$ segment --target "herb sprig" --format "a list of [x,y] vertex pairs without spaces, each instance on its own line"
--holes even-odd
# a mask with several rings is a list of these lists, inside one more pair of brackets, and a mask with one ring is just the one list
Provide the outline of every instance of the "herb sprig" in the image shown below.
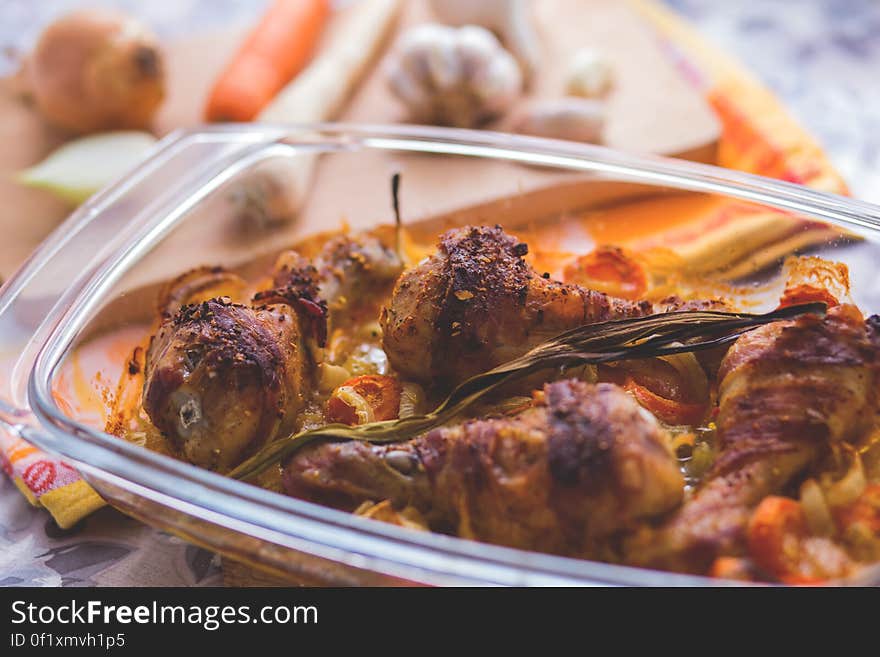
[[332,424],[304,431],[272,442],[232,471],[229,476],[238,479],[249,479],[271,465],[282,461],[299,449],[320,439],[359,440],[374,443],[401,442],[443,424],[464,411],[482,397],[503,385],[545,369],[655,357],[670,354],[703,350],[731,342],[748,330],[772,322],[794,318],[806,314],[825,315],[825,303],[810,303],[781,308],[764,314],[733,313],[716,311],[681,311],[657,314],[644,317],[613,320],[572,329],[538,345],[523,355],[467,380],[456,386],[443,402],[429,413],[400,419],[375,422],[356,426]]

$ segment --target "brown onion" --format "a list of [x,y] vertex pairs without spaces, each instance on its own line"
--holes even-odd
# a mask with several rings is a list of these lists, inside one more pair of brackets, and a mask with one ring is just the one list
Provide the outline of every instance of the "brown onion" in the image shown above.
[[144,129],[149,126],[165,95],[165,79],[163,58],[156,38],[139,22],[122,14],[101,10],[86,10],[72,13],[57,20],[46,28],[25,64],[24,77],[28,90],[41,114],[51,123],[75,133],[83,133],[115,129]]

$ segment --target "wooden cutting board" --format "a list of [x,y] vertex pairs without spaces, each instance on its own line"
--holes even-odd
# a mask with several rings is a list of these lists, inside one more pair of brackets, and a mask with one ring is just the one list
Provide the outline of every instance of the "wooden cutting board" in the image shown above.
[[[536,24],[543,45],[545,65],[535,82],[535,96],[549,98],[561,95],[563,68],[574,49],[584,46],[599,48],[612,60],[617,74],[617,85],[609,100],[608,146],[632,151],[657,153],[713,162],[719,130],[718,123],[698,91],[692,88],[670,61],[659,38],[626,4],[611,0],[544,0],[536,5]],[[0,277],[5,278],[15,271],[34,248],[71,209],[45,192],[22,188],[10,179],[11,174],[37,162],[63,142],[66,136],[46,125],[31,107],[22,101],[12,80],[0,80],[0,138],[4,146],[0,151],[0,197],[5,203],[0,218]],[[156,123],[156,133],[161,135],[179,127],[193,127],[200,123],[204,100],[211,84],[246,31],[242,28],[224,32],[198,35],[167,44],[169,95]],[[339,120],[378,123],[394,122],[405,118],[403,108],[387,93],[380,61],[360,87]],[[397,30],[431,18],[423,0],[407,2]],[[440,184],[468,184],[466,174],[452,181],[445,180]],[[319,176],[316,193],[320,194],[321,180]]]

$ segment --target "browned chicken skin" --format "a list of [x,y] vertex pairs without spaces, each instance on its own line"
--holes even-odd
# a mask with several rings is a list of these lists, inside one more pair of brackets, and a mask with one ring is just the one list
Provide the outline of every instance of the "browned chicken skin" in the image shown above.
[[383,346],[394,369],[405,378],[425,382],[436,380],[460,381],[520,355],[543,340],[577,326],[616,318],[639,316],[651,313],[651,303],[622,300],[572,284],[561,283],[541,276],[523,259],[529,247],[503,231],[500,226],[455,228],[441,236],[438,252],[399,278],[390,303],[382,312]]
[[371,305],[396,279],[403,269],[403,264],[398,254],[375,236],[367,233],[339,235],[326,242],[312,264],[295,251],[285,251],[278,257],[273,276],[273,285],[282,288],[289,284],[298,285],[304,279],[314,281],[318,288],[318,297],[327,302],[332,317],[338,321],[347,312],[365,305]]
[[151,343],[147,354],[143,406],[156,427],[172,440],[187,460],[201,466],[222,471],[228,470],[279,434],[289,430],[304,402],[304,383],[307,379],[308,359],[303,350],[301,328],[297,314],[290,305],[274,304],[257,309],[214,299],[185,306],[164,321]]
[[403,264],[398,254],[375,236],[364,233],[336,237],[327,242],[315,262],[318,275],[320,297],[328,301],[331,313],[354,307],[374,300],[395,281],[403,269]]
[[[744,335],[725,353],[699,359],[718,382],[717,460],[684,506],[684,481],[670,450],[668,432],[617,385],[569,380],[548,383],[531,407],[512,417],[473,420],[434,430],[407,442],[378,446],[356,441],[312,444],[283,463],[284,485],[290,495],[352,511],[365,502],[382,502],[388,517],[409,512],[434,530],[505,546],[687,572],[706,573],[717,557],[746,554],[746,529],[756,506],[769,495],[788,494],[836,446],[857,440],[876,423],[880,377],[880,320],[864,320],[855,307],[834,307],[825,318],[810,316],[764,326]],[[142,408],[189,462],[225,473],[270,441],[291,432],[314,387],[313,345],[324,346],[329,320],[343,331],[372,317],[402,270],[400,257],[373,234],[333,237],[310,262],[292,250],[279,257],[269,285],[244,306],[219,295],[248,298],[247,283],[230,273],[208,267],[182,275],[162,296],[164,315],[147,353]],[[382,309],[383,347],[401,379],[444,384],[454,383],[518,356],[542,340],[579,325],[652,313],[651,303],[626,301],[540,275],[524,260],[528,247],[496,226],[455,228],[441,236],[438,252],[398,278],[390,303]],[[672,296],[658,304],[657,311],[722,308],[722,301],[684,301]]]
[[271,288],[257,293],[249,307],[218,298],[186,305],[186,296],[223,284],[235,277],[220,270],[198,270],[184,276],[162,293],[163,321],[147,352],[143,406],[152,421],[177,447],[186,460],[205,467],[226,472],[269,441],[290,432],[310,390],[314,366],[308,346],[313,341],[322,347],[327,333],[328,301],[331,313],[341,313],[355,306],[358,298],[367,297],[379,286],[389,286],[402,267],[399,257],[374,236],[363,234],[333,238],[326,244],[313,265],[293,251],[282,254],[276,265]]
[[611,384],[589,385],[575,379],[547,384],[539,404],[512,418],[472,420],[458,426],[439,428],[413,440],[393,445],[373,445],[360,442],[326,443],[306,448],[285,465],[285,487],[291,495],[350,510],[367,500],[389,500],[397,507],[411,506],[421,512],[432,528],[487,542],[562,554],[588,556],[602,550],[606,539],[644,519],[668,512],[682,501],[683,478],[668,447],[664,429],[619,388]]
[[853,305],[832,308],[824,320],[813,316],[763,326],[739,338],[726,355],[719,373],[718,458],[693,497],[659,530],[645,532],[635,538],[629,548],[630,563],[689,572],[704,573],[716,556],[740,555],[745,551],[744,533],[753,509],[766,495],[777,494],[834,444],[855,439],[873,424],[877,403],[877,386],[880,375],[880,347]]

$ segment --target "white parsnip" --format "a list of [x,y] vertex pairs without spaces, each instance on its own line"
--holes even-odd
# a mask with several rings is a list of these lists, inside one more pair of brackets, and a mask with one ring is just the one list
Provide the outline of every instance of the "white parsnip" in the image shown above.
[[360,0],[351,10],[345,21],[333,34],[329,46],[318,54],[314,61],[290,83],[260,115],[259,120],[265,122],[313,122],[330,120],[339,112],[385,40],[400,10],[402,0]]
[[[328,45],[319,52],[311,63],[260,113],[258,120],[262,122],[301,124],[332,120],[338,115],[386,41],[400,12],[402,0],[361,0],[348,10],[348,15],[330,32]],[[266,218],[266,223],[273,223],[283,218],[288,220],[296,215],[305,199],[310,183],[316,155],[304,154],[288,159],[268,162],[254,171],[249,179],[241,182],[249,190],[283,189],[282,195],[274,199],[265,199],[268,214],[270,207],[272,216]],[[253,218],[254,210],[252,202],[249,208],[238,208]],[[253,194],[239,194],[239,198],[253,200]]]

